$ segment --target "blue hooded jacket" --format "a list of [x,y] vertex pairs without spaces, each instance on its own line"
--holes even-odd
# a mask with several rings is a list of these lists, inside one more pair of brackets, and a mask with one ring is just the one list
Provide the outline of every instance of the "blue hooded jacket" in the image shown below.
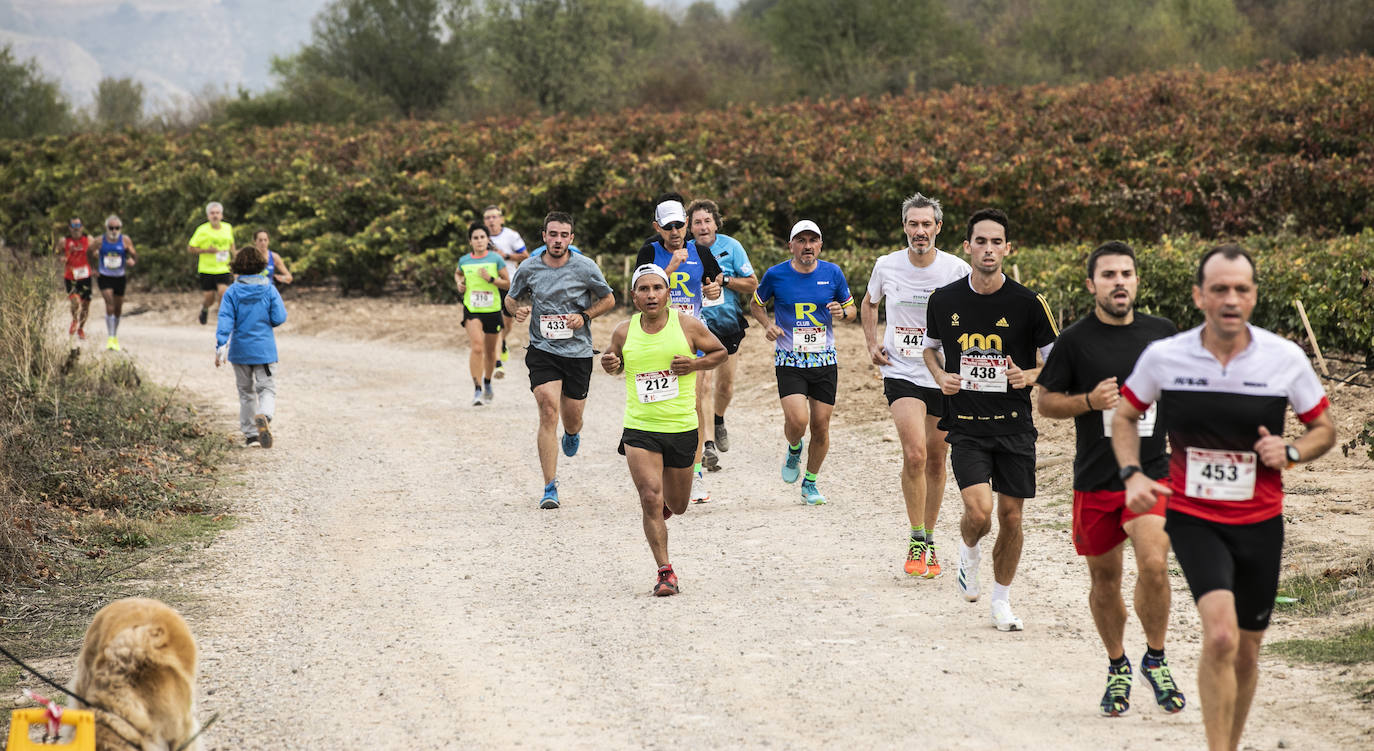
[[278,359],[273,328],[286,322],[287,314],[280,294],[267,278],[255,275],[239,277],[224,293],[218,312],[216,339],[217,348],[229,343],[228,362],[252,365],[276,363]]

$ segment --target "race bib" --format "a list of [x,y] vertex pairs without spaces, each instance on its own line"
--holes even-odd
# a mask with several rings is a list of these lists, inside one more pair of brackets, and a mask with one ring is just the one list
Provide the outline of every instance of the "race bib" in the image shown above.
[[925,328],[894,326],[894,341],[898,355],[904,358],[910,358],[919,359],[923,357],[922,351],[925,332]]
[[679,395],[679,389],[678,376],[667,370],[636,373],[635,380],[636,390],[638,398],[641,403],[653,403],[673,399]]
[[717,298],[713,299],[706,297],[703,293],[702,303],[702,307],[715,307],[724,304],[726,293],[723,289],[721,293]]
[[[1142,438],[1153,437],[1157,414],[1157,402],[1151,404],[1147,410],[1140,418],[1137,424],[1138,435]],[[1104,437],[1112,438],[1112,423],[1115,413],[1115,408],[1102,411]]]
[[222,250],[215,253],[216,260],[221,263],[226,263],[230,261],[230,252],[227,250]]
[[1011,361],[1006,357],[979,356],[963,355],[960,360],[961,390],[1005,393],[1008,387],[1006,370]]
[[72,269],[72,278],[75,280],[80,280],[88,278],[91,272],[89,266],[80,266]]
[[793,328],[792,343],[794,352],[811,353],[819,353],[825,351],[826,347],[825,327],[808,327],[798,326]]
[[495,293],[489,290],[473,290],[470,296],[471,306],[475,308],[489,307],[494,303],[495,297]]
[[1186,470],[1186,496],[1202,499],[1224,501],[1247,501],[1253,499],[1258,466],[1257,453],[1249,451],[1208,450],[1189,447],[1187,451]]
[[123,256],[119,254],[107,254],[102,256],[102,263],[105,268],[110,269],[118,269],[123,266],[124,262]]
[[695,310],[693,304],[680,302],[670,302],[670,308],[678,312],[678,314],[684,316],[695,317]]
[[570,315],[560,314],[553,315],[541,315],[539,322],[540,335],[547,340],[559,340],[572,338],[574,331],[567,326]]

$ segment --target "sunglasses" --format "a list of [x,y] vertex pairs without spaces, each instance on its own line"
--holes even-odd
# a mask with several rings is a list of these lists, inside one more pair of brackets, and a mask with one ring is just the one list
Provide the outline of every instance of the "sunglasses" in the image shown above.
[[662,229],[668,231],[672,231],[680,229],[685,227],[685,223],[676,221],[674,222],[670,222],[665,225],[661,225]]
[[113,224],[106,225],[107,229],[114,230],[118,230],[122,228],[123,225]]
[[81,222],[71,222],[68,226],[73,229],[79,228],[83,226]]

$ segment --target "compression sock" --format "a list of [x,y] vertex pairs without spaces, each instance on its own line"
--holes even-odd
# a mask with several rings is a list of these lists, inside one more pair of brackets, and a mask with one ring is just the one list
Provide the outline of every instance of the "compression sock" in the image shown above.
[[1163,660],[1165,656],[1164,650],[1162,649],[1156,650],[1147,646],[1146,657],[1155,660]]
[[803,442],[799,441],[794,445],[789,444],[789,450],[791,453],[798,454],[801,452]]
[[113,327],[112,330],[112,335],[117,336],[117,333],[120,320],[120,316],[115,314],[112,318]]
[[107,336],[112,337],[114,336],[114,316],[107,314],[105,317],[105,321],[107,328]]
[[714,415],[714,424],[718,426],[723,425],[725,421],[723,415]]
[[483,378],[483,384],[484,388],[490,388],[492,382],[490,378]]

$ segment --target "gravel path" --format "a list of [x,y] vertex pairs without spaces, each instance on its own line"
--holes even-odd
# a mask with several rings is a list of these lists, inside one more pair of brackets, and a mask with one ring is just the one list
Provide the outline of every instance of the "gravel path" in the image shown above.
[[[709,480],[714,499],[669,522],[670,546],[684,594],[663,600],[648,596],[654,572],[623,458],[615,453],[624,388],[619,380],[595,374],[580,455],[560,462],[562,510],[539,511],[535,502],[541,483],[534,455],[535,410],[518,353],[491,406],[469,407],[465,350],[283,333],[275,449],[249,451],[224,486],[241,525],[219,537],[183,576],[188,593],[203,598],[189,618],[202,648],[200,715],[223,714],[206,736],[207,749],[653,748],[686,747],[1025,749],[1200,748],[1203,738],[1195,685],[1199,627],[1181,578],[1177,576],[1169,653],[1191,705],[1176,717],[1155,710],[1146,685],[1137,684],[1132,715],[1112,722],[1095,717],[1105,662],[1086,607],[1087,571],[1070,546],[1063,492],[1027,503],[1027,546],[1012,599],[1028,631],[1002,635],[989,626],[986,603],[963,603],[949,574],[936,581],[912,580],[900,573],[905,521],[897,488],[898,448],[889,422],[860,420],[838,423],[821,483],[832,504],[808,509],[777,476],[780,422],[772,380],[741,383],[730,418],[734,446]],[[1331,679],[1332,669],[1266,661],[1245,745],[1254,748],[1350,748],[1369,743],[1370,713]],[[232,371],[213,368],[210,328],[139,318],[120,333],[127,349],[154,378],[211,405],[227,434],[236,428]],[[959,502],[951,484],[939,532],[947,564],[952,563]],[[752,361],[769,359],[760,336],[749,338],[743,353]],[[1144,641],[1133,617],[1126,636],[1133,662]],[[842,333],[851,347],[861,335],[856,327]]]

